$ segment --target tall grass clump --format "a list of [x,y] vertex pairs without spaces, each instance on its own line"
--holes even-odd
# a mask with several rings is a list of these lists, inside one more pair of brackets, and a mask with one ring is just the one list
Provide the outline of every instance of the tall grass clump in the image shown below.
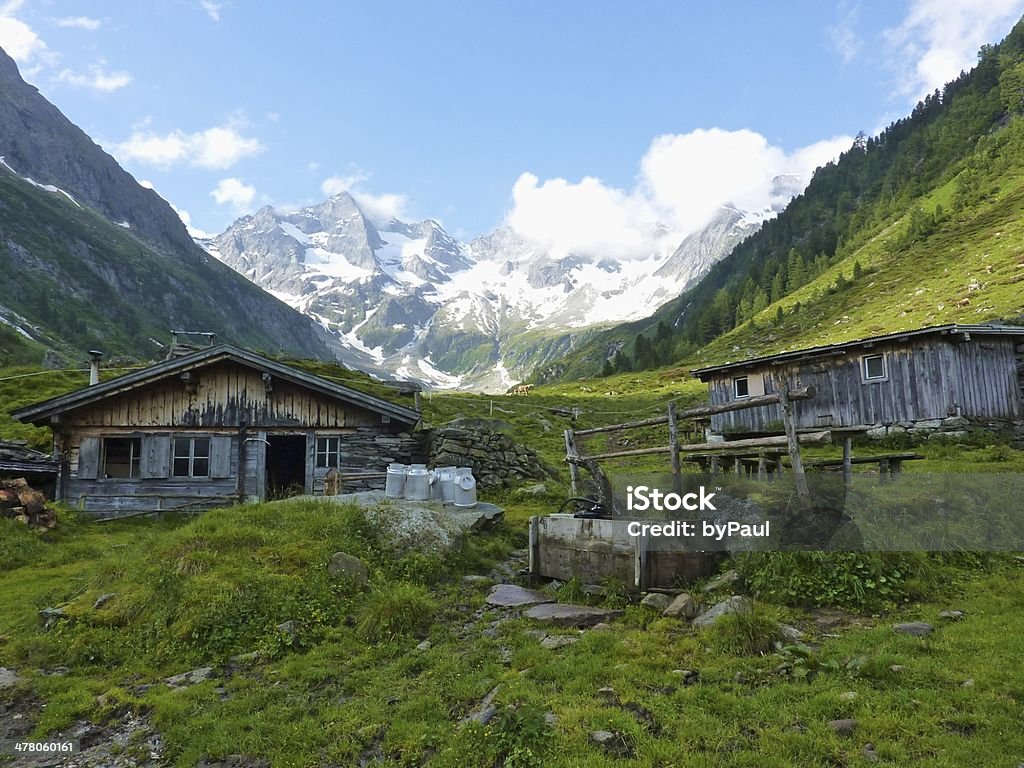
[[779,623],[763,605],[753,604],[722,616],[713,624],[703,630],[704,636],[712,646],[723,652],[738,655],[755,655],[764,654],[772,650],[774,643],[780,638]]
[[384,642],[408,635],[419,636],[426,634],[433,622],[437,606],[425,587],[407,582],[395,582],[380,584],[371,591],[358,611],[357,633],[369,642]]

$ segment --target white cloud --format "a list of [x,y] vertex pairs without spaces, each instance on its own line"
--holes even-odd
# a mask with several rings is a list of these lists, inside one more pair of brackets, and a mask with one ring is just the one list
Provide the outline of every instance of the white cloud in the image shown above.
[[333,196],[345,192],[349,192],[359,184],[368,180],[369,176],[361,172],[357,172],[350,175],[335,175],[327,178],[322,182],[321,187],[322,193],[328,196]]
[[57,76],[57,81],[77,87],[87,88],[106,93],[112,92],[124,87],[132,82],[132,76],[127,72],[106,72],[103,68],[103,63],[91,65],[88,74],[79,73],[69,69],[62,70]]
[[[856,30],[857,19],[860,7],[856,5],[850,8],[846,8],[845,12],[839,22],[827,30],[829,39],[833,47],[846,65],[854,60],[862,47],[862,41]],[[845,4],[842,4],[840,10],[845,9]]]
[[0,5],[0,47],[17,62],[23,65],[43,56],[47,53],[47,46],[32,28],[22,20],[14,18],[14,14],[19,10],[22,4],[21,0],[13,0]]
[[1024,12],[1024,0],[912,0],[906,17],[899,26],[886,30],[885,37],[892,55],[891,64],[898,74],[899,82],[894,95],[915,101],[957,77],[961,71],[969,69],[976,63],[976,56],[980,46],[997,41]]
[[200,0],[200,5],[210,19],[216,22],[220,22],[220,13],[223,7],[223,3],[214,2],[211,0]]
[[706,225],[721,207],[729,204],[751,212],[785,205],[794,185],[779,186],[776,177],[792,174],[802,189],[815,169],[851,146],[852,137],[835,137],[789,153],[769,143],[761,134],[748,130],[699,129],[687,134],[669,134],[655,138],[642,159],[636,185],[630,190],[616,189],[591,176],[576,182],[556,178],[541,182],[533,173],[523,173],[513,186],[513,205],[504,222],[524,237],[544,246],[557,256],[572,252],[621,258],[639,258],[677,246],[682,238]]
[[84,16],[74,16],[61,18],[57,20],[57,26],[65,28],[77,28],[92,31],[99,29],[102,24],[100,20]]
[[329,177],[321,183],[321,192],[329,197],[346,191],[351,195],[365,215],[375,226],[382,226],[394,218],[403,218],[409,200],[405,195],[392,193],[376,194],[365,191],[360,186],[369,179],[369,175],[360,171],[347,175],[337,175]]
[[245,184],[237,178],[231,177],[221,179],[210,194],[219,205],[230,204],[236,213],[245,213],[249,211],[256,194],[255,187]]
[[115,145],[114,152],[124,160],[140,162],[163,169],[182,163],[209,169],[222,170],[230,167],[242,159],[262,152],[264,147],[258,139],[242,135],[237,128],[229,124],[210,128],[192,133],[175,130],[163,135],[150,131],[144,124],[135,128],[127,140]]

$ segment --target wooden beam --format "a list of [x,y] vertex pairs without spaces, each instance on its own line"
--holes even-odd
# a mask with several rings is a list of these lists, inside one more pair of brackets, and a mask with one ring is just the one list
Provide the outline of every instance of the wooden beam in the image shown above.
[[[780,395],[775,393],[746,398],[717,405],[700,406],[684,410],[676,413],[677,419],[687,420],[729,412],[776,404],[780,402]],[[660,425],[670,422],[667,417],[656,417],[644,420],[610,425],[576,431],[576,436],[581,436]],[[790,390],[789,394],[790,400],[796,400],[812,398],[815,393],[814,387],[808,386]]]
[[[730,441],[682,445],[678,449],[683,453],[705,452],[722,455],[727,455],[741,450],[780,447],[784,448],[788,447],[788,438],[784,436],[768,436],[770,437],[753,438]],[[831,433],[827,430],[801,433],[796,437],[802,445],[816,446],[827,445],[831,443]]]
[[[684,410],[678,413],[677,417],[681,419],[688,419],[747,409],[781,403],[781,393],[771,393],[764,395],[745,398],[717,405],[700,406]],[[815,392],[814,387],[808,386],[789,390],[788,395],[790,400],[799,400],[813,398]]]
[[659,425],[668,423],[668,417],[662,416],[640,421],[616,424],[593,428],[578,430],[574,433],[578,436],[583,436],[621,430],[625,430]]
[[783,382],[778,388],[780,405],[782,412],[788,450],[794,473],[797,495],[803,502],[809,498],[809,490],[800,452],[798,436],[796,432],[794,411],[793,406],[788,394],[789,390],[787,383]]
[[573,496],[579,495],[579,473],[576,461],[579,455],[575,443],[574,432],[571,428],[564,431],[564,436],[566,451],[566,459],[569,464],[569,468],[571,481],[571,492]]
[[679,455],[678,427],[676,419],[675,402],[669,402],[667,409],[667,414],[669,430],[669,443],[671,470],[673,477],[673,489],[675,493],[680,493],[682,489],[681,469]]
[[595,460],[632,456],[658,454],[666,454],[670,452],[670,448],[666,446],[655,447],[611,452],[590,456],[585,459],[578,457],[566,457],[570,464],[582,464],[586,459]]

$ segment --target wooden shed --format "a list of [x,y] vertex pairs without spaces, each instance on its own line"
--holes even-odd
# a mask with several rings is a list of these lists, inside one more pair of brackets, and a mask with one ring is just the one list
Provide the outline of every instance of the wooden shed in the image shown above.
[[[716,405],[777,391],[778,382],[785,381],[792,387],[811,386],[815,392],[814,398],[796,404],[797,427],[804,429],[839,427],[869,427],[875,435],[898,431],[959,431],[973,426],[1021,432],[1024,419],[1024,327],[1000,325],[955,325],[949,324],[793,351],[695,370],[691,373],[709,384],[711,404]],[[718,414],[711,418],[711,433],[728,435],[778,431],[782,422],[778,404],[752,409]]]
[[[142,511],[201,508],[243,500],[259,500],[301,493],[320,494],[326,474],[336,468],[343,476],[383,470],[389,461],[423,460],[414,431],[419,412],[229,345],[219,344],[13,412],[15,419],[53,429],[53,457],[59,464],[56,498],[97,515]],[[353,487],[346,482],[346,491],[383,485],[383,473],[378,480]]]

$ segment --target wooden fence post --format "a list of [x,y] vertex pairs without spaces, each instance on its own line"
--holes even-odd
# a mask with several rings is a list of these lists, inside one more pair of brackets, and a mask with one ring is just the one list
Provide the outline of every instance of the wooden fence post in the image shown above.
[[529,539],[529,572],[532,578],[536,578],[540,573],[540,549],[539,534],[540,520],[539,516],[531,516],[529,520],[529,527],[528,531]]
[[842,469],[844,484],[848,488],[852,483],[852,436],[846,436],[843,442]]
[[780,380],[777,384],[779,398],[787,440],[787,447],[795,477],[796,491],[799,499],[806,501],[809,496],[809,491],[800,452],[799,443],[796,431],[793,405],[790,399],[788,381]]
[[573,496],[579,495],[579,472],[578,467],[574,460],[578,458],[578,454],[572,429],[566,429],[564,432],[564,437],[566,449],[566,457],[568,461],[571,481],[571,492]]
[[674,402],[670,402],[667,408],[669,435],[669,442],[671,469],[673,476],[673,488],[675,493],[681,493],[682,487],[681,469],[679,452],[678,429]]

